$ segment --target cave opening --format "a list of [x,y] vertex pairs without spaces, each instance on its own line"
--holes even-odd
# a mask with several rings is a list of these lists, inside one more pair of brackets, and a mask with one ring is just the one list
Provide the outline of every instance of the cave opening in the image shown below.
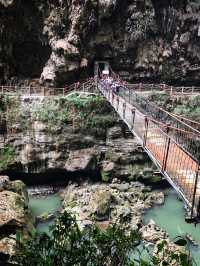
[[21,76],[25,78],[36,78],[40,77],[40,75],[45,64],[48,60],[51,54],[51,49],[49,45],[43,45],[39,40],[35,39],[36,40],[25,40],[24,42],[20,43],[18,42],[14,44],[13,52],[13,56],[15,59],[15,66],[16,74],[17,76]]
[[42,172],[35,173],[31,172],[26,172],[21,170],[17,170],[9,169],[4,171],[0,174],[7,175],[11,181],[20,180],[24,182],[27,186],[51,185],[57,187],[61,186],[59,187],[66,186],[69,182],[73,182],[80,183],[87,180],[91,181],[96,182],[101,180],[101,174],[99,168],[97,171],[97,169],[93,171],[77,171],[72,173],[68,172],[64,169],[47,169],[46,171]]

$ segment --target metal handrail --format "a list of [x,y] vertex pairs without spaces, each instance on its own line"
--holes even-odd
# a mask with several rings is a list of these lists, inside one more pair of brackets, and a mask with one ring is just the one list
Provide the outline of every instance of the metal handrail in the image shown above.
[[[115,93],[100,82],[99,83],[99,89],[119,114],[132,132],[137,136],[146,151],[155,163],[160,168],[163,175],[167,178],[170,183],[178,192],[183,198],[191,210],[191,217],[196,216],[194,215],[200,216],[198,208],[200,196],[199,190],[197,194],[197,185],[199,181],[199,162],[192,157],[190,153],[182,146],[174,140],[172,136],[162,130],[158,124],[150,118],[136,109],[131,104],[127,103],[125,99]],[[134,125],[135,121],[135,114],[132,114],[132,123],[127,120],[126,109],[130,116],[130,110],[135,110],[136,114],[136,117],[139,116],[139,121],[141,121],[138,126]],[[170,151],[175,153],[176,158],[174,163],[170,161],[173,154],[170,153]],[[192,172],[194,176],[191,183],[190,177],[187,176],[189,171],[193,171]],[[156,141],[160,141],[162,143],[152,142],[153,137]],[[181,171],[185,171],[185,173],[181,173]],[[119,104],[121,108],[119,111]],[[161,157],[159,160],[159,153]],[[184,162],[183,166],[180,165]],[[152,133],[157,135],[151,135]]]

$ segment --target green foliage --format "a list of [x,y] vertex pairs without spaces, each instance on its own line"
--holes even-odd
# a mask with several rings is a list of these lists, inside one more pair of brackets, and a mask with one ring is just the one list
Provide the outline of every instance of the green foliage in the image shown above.
[[103,182],[108,182],[110,179],[109,173],[105,172],[106,171],[101,171],[101,178]]
[[49,131],[55,131],[60,130],[68,123],[72,123],[74,129],[78,129],[86,132],[90,129],[92,134],[97,135],[101,135],[105,134],[107,127],[112,126],[114,122],[113,113],[107,115],[110,111],[110,107],[103,97],[99,95],[91,95],[74,93],[67,96],[60,97],[56,97],[51,99],[45,99],[41,105],[37,105],[32,108],[29,112],[23,112],[23,108],[21,108],[20,101],[20,97],[15,97],[11,98],[3,96],[0,96],[0,115],[6,119],[7,123],[7,128],[12,130],[15,125],[20,129],[29,129],[31,121],[40,121],[46,124]]
[[176,251],[172,251],[169,247],[169,245],[167,241],[166,240],[159,241],[161,242],[157,244],[157,249],[153,257],[152,256],[152,261],[153,265],[164,265],[168,266],[172,265],[183,266],[191,266],[193,265],[189,256],[187,253],[180,252]]
[[37,266],[41,265],[46,266],[79,265],[86,266],[92,265],[96,266],[127,265],[134,265],[130,258],[129,253],[139,241],[140,237],[138,233],[133,230],[129,235],[125,234],[123,229],[114,225],[110,227],[105,231],[101,231],[97,226],[92,226],[88,228],[84,228],[81,232],[74,218],[66,212],[60,216],[55,224],[52,228],[52,235],[50,236],[45,234],[37,235],[32,239],[25,243],[26,244],[18,242],[18,249],[19,251],[17,255],[13,260],[17,262],[17,265],[30,266]]
[[49,129],[54,129],[54,127],[59,127],[61,126],[68,121],[69,115],[68,107],[66,106],[61,106],[60,102],[56,100],[48,100],[39,108],[33,110],[32,116],[33,120],[37,120],[42,122],[47,123]]
[[8,96],[2,95],[4,94],[0,94],[0,113],[6,112],[7,108],[7,106],[8,106],[10,101]]
[[154,256],[150,256],[149,261],[142,260],[142,252],[138,250],[139,259],[135,259],[132,255],[134,250],[137,251],[137,246],[141,240],[140,234],[136,231],[132,231],[128,234],[121,226],[113,225],[108,227],[106,231],[100,230],[97,226],[93,225],[80,230],[75,219],[71,214],[64,212],[57,220],[51,229],[52,233],[51,236],[44,234],[39,235],[37,234],[31,239],[23,243],[19,235],[16,236],[18,252],[12,259],[16,265],[25,266],[107,266],[150,266],[171,265],[173,261],[173,265],[188,266],[192,266],[187,255],[183,253],[175,253],[167,251],[167,242],[163,241],[158,245],[157,250]]
[[104,99],[104,98],[98,95],[83,95],[74,93],[68,96],[62,97],[58,97],[53,100],[47,100],[43,105],[32,112],[32,118],[47,124],[50,131],[51,130],[58,128],[60,128],[69,122],[72,123],[74,128],[78,128],[86,131],[89,129],[93,129],[96,134],[95,128],[102,128],[103,132],[109,126],[113,124],[113,116],[102,116],[102,114],[110,111],[109,106]]
[[105,101],[103,97],[99,95],[85,95],[73,94],[68,97],[67,96],[67,101],[73,105],[76,109],[76,110],[80,110],[79,111],[87,109],[89,112],[94,110],[95,109],[101,109],[101,113],[102,111],[102,109],[105,108]]
[[183,115],[185,117],[199,121],[200,121],[200,96],[186,97],[177,98],[169,96],[168,94],[152,93],[147,99],[159,106],[170,112],[172,112],[179,115]]
[[22,108],[20,106],[20,100],[19,96],[15,97],[10,97],[6,95],[0,95],[0,118],[2,117],[6,120],[7,128],[8,131],[13,129],[13,125],[17,124],[21,126],[19,127],[22,129],[27,128],[28,124],[28,114],[23,112]]
[[15,153],[13,147],[9,145],[7,145],[3,147],[0,151],[0,170],[4,170],[5,169],[10,165],[14,163],[15,157]]
[[[73,121],[74,127],[78,128],[83,131],[86,132],[90,131],[90,133],[95,135],[96,137],[105,135],[107,128],[115,124],[115,117],[111,111],[110,112],[110,107],[103,97],[99,95],[78,95],[74,94],[67,98],[68,102],[68,104],[70,107],[70,113],[72,121]],[[108,113],[112,113],[110,114],[108,116]]]

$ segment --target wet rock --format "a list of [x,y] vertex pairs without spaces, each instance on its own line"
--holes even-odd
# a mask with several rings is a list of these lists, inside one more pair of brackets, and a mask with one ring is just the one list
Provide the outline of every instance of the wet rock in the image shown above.
[[156,193],[152,193],[149,199],[150,199],[153,205],[160,205],[164,204],[165,199],[164,194],[163,192],[159,192],[159,194],[157,191]]
[[[115,182],[110,184],[106,183],[93,183],[93,184],[85,182],[77,187],[71,184],[64,190],[62,195],[63,199],[63,207],[68,210],[74,213],[80,223],[79,224],[81,228],[85,223],[89,223],[97,221],[101,222],[123,224],[128,231],[132,228],[140,228],[142,224],[142,217],[146,210],[152,207],[153,201],[150,200],[152,195],[157,192],[152,192],[145,187],[145,186],[138,182],[122,183],[117,179]],[[124,189],[118,189],[122,185]]]
[[142,238],[148,242],[156,243],[157,241],[161,239],[165,239],[168,238],[168,234],[163,230],[156,225],[154,221],[150,221],[150,223],[144,226],[140,229],[140,233],[142,234]]
[[58,214],[58,212],[56,211],[53,213],[44,213],[39,216],[36,217],[36,223],[48,222],[46,221],[51,220],[55,218]]
[[[180,246],[173,243],[168,239],[164,239],[166,240],[160,240],[157,242],[153,253],[156,258],[157,258],[158,262],[162,263],[163,261],[164,260],[166,264],[170,265],[179,266],[180,264],[180,260],[174,258],[182,257],[186,257],[190,258],[189,252],[187,251],[186,251],[185,247]],[[164,257],[163,259],[163,255],[164,253]]]
[[180,36],[180,42],[183,44],[188,44],[190,40],[190,34],[191,36],[190,32],[187,32],[183,34]]
[[124,192],[128,190],[129,188],[129,184],[127,183],[121,183],[123,184],[119,184],[117,187],[118,190],[122,192]]
[[0,191],[4,190],[4,189],[8,183],[9,181],[9,177],[7,176],[0,176]]

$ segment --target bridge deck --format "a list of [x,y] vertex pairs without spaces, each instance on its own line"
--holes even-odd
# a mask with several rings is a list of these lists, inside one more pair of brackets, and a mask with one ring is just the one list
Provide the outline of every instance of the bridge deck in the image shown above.
[[178,191],[192,211],[192,213],[197,212],[200,196],[200,180],[198,179],[199,163],[179,144],[170,136],[160,128],[160,126],[146,116],[134,106],[126,101],[127,100],[116,94],[112,90],[107,88],[100,82],[98,84],[98,88],[107,99],[127,125],[131,131],[138,139],[141,144],[163,174],[174,188]]

